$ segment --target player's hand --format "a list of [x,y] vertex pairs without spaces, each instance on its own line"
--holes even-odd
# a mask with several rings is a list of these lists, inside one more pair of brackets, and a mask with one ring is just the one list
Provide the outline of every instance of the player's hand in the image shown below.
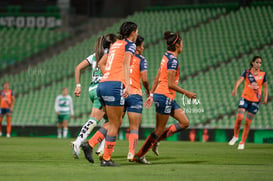
[[192,92],[187,91],[185,94],[188,98],[192,99],[196,99],[196,94]]
[[74,92],[75,96],[79,97],[81,93],[81,87],[77,87],[79,86],[76,87]]
[[262,102],[262,104],[267,104],[267,98],[264,98]]
[[129,95],[129,87],[128,86],[124,88],[126,89],[123,90],[123,92],[122,96],[125,98],[127,98]]
[[232,96],[236,96],[237,95],[237,91],[235,90],[232,91]]
[[13,112],[13,107],[11,107],[10,110],[10,112]]
[[71,115],[71,118],[74,118],[74,115]]
[[153,97],[151,96],[149,96],[147,100],[146,100],[144,104],[145,108],[150,108],[153,102]]
[[60,112],[56,112],[58,116],[59,114],[60,116]]

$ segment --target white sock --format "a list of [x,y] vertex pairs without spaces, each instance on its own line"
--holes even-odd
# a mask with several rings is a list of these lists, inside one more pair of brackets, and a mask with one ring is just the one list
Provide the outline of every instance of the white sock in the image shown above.
[[68,128],[64,128],[63,131],[63,138],[67,138],[68,130]]
[[58,137],[59,138],[63,137],[62,136],[62,129],[60,128],[57,129]]
[[83,126],[78,136],[75,141],[75,142],[77,145],[81,145],[84,140],[88,137],[91,132],[97,124],[97,120],[93,118],[90,118]]
[[96,152],[103,152],[104,150],[105,143],[105,139],[103,139],[103,140],[100,144]]

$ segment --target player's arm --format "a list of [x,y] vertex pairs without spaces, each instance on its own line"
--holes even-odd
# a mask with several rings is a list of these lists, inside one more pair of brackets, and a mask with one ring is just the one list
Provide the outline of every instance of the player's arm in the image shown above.
[[148,71],[146,70],[141,72],[141,77],[142,83],[145,89],[147,97],[149,97],[150,93],[149,86]]
[[76,66],[75,71],[75,75],[76,87],[74,92],[75,96],[79,97],[81,93],[80,80],[81,74],[81,70],[85,69],[86,67],[90,66],[90,64],[86,59],[84,60],[79,64]]
[[264,98],[262,103],[265,104],[267,104],[268,94],[268,89],[267,82],[264,82],[263,85]]
[[244,78],[243,76],[240,76],[238,80],[236,82],[233,89],[232,94],[234,96],[238,95],[237,94],[237,90],[240,84],[243,82]]
[[125,88],[123,92],[123,97],[125,98],[129,96],[130,84],[130,62],[133,55],[130,53],[125,53],[123,63],[123,70],[125,81]]
[[154,79],[151,91],[150,92],[148,99],[145,101],[144,105],[146,108],[150,108],[153,102],[153,93],[155,90],[158,84],[160,75],[160,69],[159,69]]
[[107,59],[108,55],[106,54],[104,54],[102,58],[100,60],[98,64],[98,66],[102,74],[104,74],[105,70],[106,62],[107,64]]
[[[13,111],[15,100],[15,96],[13,94],[11,97],[11,111]],[[1,102],[1,101],[0,100],[0,102]]]
[[57,115],[61,114],[59,112],[59,108],[58,104],[59,100],[58,102],[59,97],[58,95],[55,101],[55,111],[57,114]]
[[176,84],[175,85],[175,81],[176,71],[174,70],[168,70],[167,74],[168,78],[168,88],[173,90],[182,94],[185,94],[188,98],[193,99],[195,99],[196,98],[196,94],[192,92],[188,91],[184,89],[183,89]]

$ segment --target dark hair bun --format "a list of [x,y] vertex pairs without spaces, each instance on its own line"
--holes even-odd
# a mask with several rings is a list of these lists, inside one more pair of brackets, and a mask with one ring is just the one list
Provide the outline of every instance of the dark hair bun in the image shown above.
[[168,40],[168,38],[172,35],[170,34],[174,34],[170,31],[166,31],[164,34],[164,39],[167,40]]

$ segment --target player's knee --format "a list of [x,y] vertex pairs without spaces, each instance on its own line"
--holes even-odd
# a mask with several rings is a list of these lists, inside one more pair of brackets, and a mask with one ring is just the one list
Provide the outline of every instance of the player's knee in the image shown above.
[[244,115],[242,114],[237,114],[237,120],[242,121],[244,119]]
[[184,121],[186,122],[183,122],[182,126],[180,123],[181,128],[185,128],[185,129],[189,127],[189,121]]

